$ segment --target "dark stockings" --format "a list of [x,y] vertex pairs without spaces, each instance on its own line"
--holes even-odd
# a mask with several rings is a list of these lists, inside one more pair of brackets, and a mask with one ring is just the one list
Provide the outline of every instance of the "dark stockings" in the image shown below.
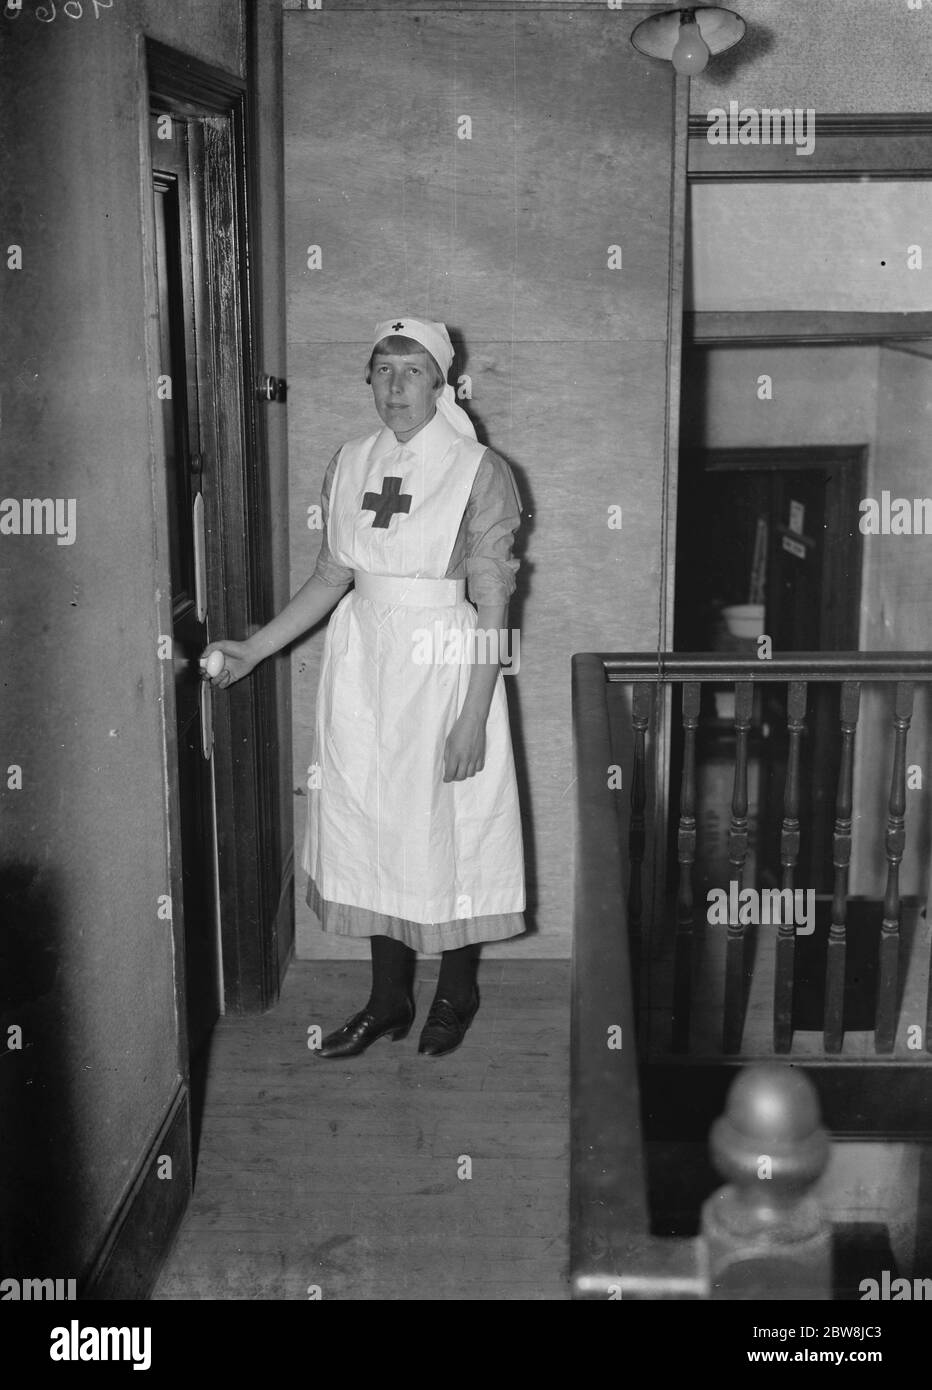
[[467,1011],[472,1005],[481,947],[481,942],[454,949],[443,951],[436,992],[436,997],[448,999],[454,1007],[463,1012]]
[[[377,1019],[399,1013],[407,1000],[412,999],[416,952],[403,943],[383,935],[370,937],[372,968],[372,984],[370,997],[366,1007]],[[473,1002],[481,945],[476,943],[442,953],[436,996],[448,999],[458,1010],[467,1011]]]
[[383,935],[377,935],[370,938],[372,969],[372,988],[367,1010],[377,1018],[381,1018],[399,1013],[403,1008],[406,1001],[412,998],[416,953],[403,943]]

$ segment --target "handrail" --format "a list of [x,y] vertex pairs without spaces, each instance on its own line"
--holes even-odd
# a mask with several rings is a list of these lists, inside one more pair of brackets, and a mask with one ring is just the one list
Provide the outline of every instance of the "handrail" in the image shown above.
[[695,1240],[659,1239],[651,1236],[642,1132],[635,1021],[620,843],[605,754],[611,747],[603,658],[589,652],[572,658],[572,709],[576,769],[575,922],[572,973],[573,1011],[571,1039],[572,1106],[571,1279],[574,1298],[667,1297],[702,1298],[706,1286],[699,1275]]
[[879,680],[919,681],[932,679],[932,653],[908,651],[864,652],[819,651],[815,652],[795,652],[767,659],[728,653],[637,652],[628,654],[608,653],[587,654],[600,664],[608,682],[628,682],[633,679],[680,682],[695,680],[719,681],[733,679],[780,682],[795,678],[812,681]]

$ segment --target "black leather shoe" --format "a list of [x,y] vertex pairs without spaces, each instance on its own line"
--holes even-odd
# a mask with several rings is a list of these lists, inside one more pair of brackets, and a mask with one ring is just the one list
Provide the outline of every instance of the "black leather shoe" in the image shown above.
[[420,1054],[435,1057],[441,1056],[453,1051],[462,1043],[479,1007],[479,992],[475,987],[473,1001],[465,1013],[459,1010],[446,998],[434,998],[420,1040],[418,1050]]
[[413,1023],[415,1014],[413,1003],[409,1000],[402,1011],[386,1018],[377,1018],[367,1010],[363,1010],[354,1015],[341,1027],[324,1038],[320,1048],[316,1050],[318,1056],[325,1058],[341,1058],[359,1055],[378,1039],[386,1034],[390,1034],[392,1040],[399,1040],[407,1036]]

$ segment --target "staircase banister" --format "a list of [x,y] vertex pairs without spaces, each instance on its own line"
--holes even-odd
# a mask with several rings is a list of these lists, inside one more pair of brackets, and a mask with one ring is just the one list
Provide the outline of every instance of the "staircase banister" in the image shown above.
[[575,1298],[652,1297],[703,1297],[695,1240],[659,1240],[651,1236],[637,1060],[636,1031],[621,856],[613,794],[608,782],[611,742],[604,667],[598,655],[580,654],[572,661],[572,696],[576,786],[575,878],[571,1053],[571,1284]]
[[762,661],[755,656],[741,656],[734,653],[657,652],[605,653],[586,654],[601,663],[608,682],[629,682],[633,680],[648,680],[672,682],[745,680],[775,682],[802,679],[814,681],[878,680],[921,681],[932,679],[932,652],[904,651],[872,652],[817,651],[784,653]]
[[802,1071],[780,1062],[741,1068],[710,1136],[713,1162],[726,1181],[704,1204],[699,1238],[657,1237],[652,1234],[641,1111],[635,1008],[618,824],[609,776],[613,758],[605,657],[588,652],[572,658],[572,705],[576,808],[571,1054],[571,1202],[570,1272],[572,1296],[577,1299],[699,1299],[788,1298],[799,1288],[815,1299],[831,1298],[831,1238],[813,1190],[828,1160],[829,1138],[822,1126],[818,1095]]

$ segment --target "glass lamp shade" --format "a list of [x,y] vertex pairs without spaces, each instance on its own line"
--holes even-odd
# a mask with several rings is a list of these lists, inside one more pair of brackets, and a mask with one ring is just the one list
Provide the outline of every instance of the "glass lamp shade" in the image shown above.
[[726,50],[741,41],[746,29],[745,21],[735,12],[716,6],[686,6],[649,17],[636,26],[631,35],[631,42],[637,50],[651,57],[672,61],[678,72],[690,74],[702,71],[711,56]]

